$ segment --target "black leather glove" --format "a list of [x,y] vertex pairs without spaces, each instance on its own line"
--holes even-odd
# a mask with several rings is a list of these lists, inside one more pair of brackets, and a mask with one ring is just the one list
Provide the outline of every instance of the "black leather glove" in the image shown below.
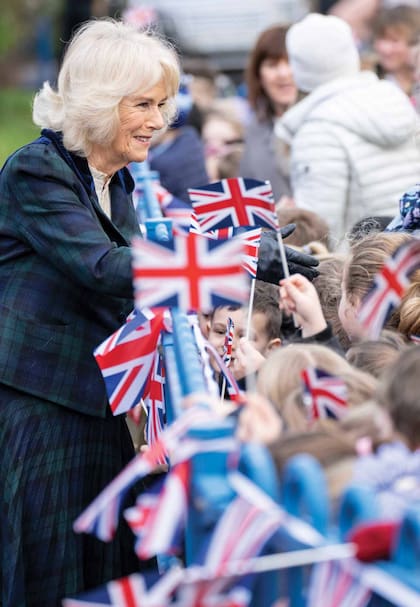
[[[258,265],[256,278],[269,283],[278,284],[284,277],[276,231],[262,231],[261,241],[259,250]],[[312,256],[302,253],[285,245],[286,258],[290,274],[299,273],[311,281],[320,274],[315,268],[320,262]],[[295,224],[288,224],[280,230],[283,239],[287,238],[295,229]]]

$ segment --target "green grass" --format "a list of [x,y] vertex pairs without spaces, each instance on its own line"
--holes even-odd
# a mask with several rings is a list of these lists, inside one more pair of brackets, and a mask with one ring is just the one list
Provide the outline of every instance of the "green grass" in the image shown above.
[[39,134],[39,128],[33,125],[31,115],[31,105],[34,92],[20,89],[0,89],[0,168],[8,156],[8,155],[24,144],[36,138]]

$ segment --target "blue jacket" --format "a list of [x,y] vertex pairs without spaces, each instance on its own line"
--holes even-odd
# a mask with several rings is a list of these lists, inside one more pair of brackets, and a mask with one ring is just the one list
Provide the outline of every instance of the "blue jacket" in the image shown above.
[[123,323],[133,304],[130,240],[139,230],[131,198],[134,183],[127,169],[120,170],[112,177],[110,188],[112,221],[100,208],[86,160],[70,153],[62,146],[60,135],[45,129],[40,138],[15,152],[6,162],[0,174],[0,382],[57,404],[91,415],[106,416],[108,409],[105,387],[92,351]]

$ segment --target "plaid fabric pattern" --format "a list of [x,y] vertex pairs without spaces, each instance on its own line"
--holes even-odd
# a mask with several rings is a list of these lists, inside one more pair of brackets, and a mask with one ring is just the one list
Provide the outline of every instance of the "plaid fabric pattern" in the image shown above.
[[86,160],[69,154],[62,146],[58,135],[46,130],[40,139],[20,149],[8,159],[0,175],[0,382],[24,390],[28,393],[89,414],[104,416],[108,406],[103,380],[92,353],[97,346],[123,323],[133,307],[130,240],[139,230],[131,198],[133,182],[127,171],[123,170],[115,174],[110,185],[112,222],[103,212],[99,206]]
[[[0,520],[0,604],[4,607],[57,607],[63,597],[96,587],[110,580],[139,570],[139,562],[133,551],[133,539],[128,526],[121,525],[113,542],[108,544],[86,535],[73,533],[73,521],[95,496],[133,458],[133,448],[124,418],[110,416],[103,419],[78,413],[0,385],[0,493],[2,497],[2,508]],[[127,506],[133,503],[140,487],[136,486],[127,496]]]

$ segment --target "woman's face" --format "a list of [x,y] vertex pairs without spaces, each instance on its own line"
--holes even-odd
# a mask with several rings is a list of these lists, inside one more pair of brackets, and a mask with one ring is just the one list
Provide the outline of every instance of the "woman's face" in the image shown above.
[[388,28],[388,30],[374,41],[374,49],[378,56],[379,63],[386,72],[393,73],[410,66],[410,49],[407,38],[403,31],[396,28]]
[[283,59],[277,59],[268,57],[261,62],[259,73],[261,85],[274,107],[276,115],[280,116],[286,109],[296,101],[297,97],[297,89],[292,76],[292,71],[287,60]]
[[118,132],[116,136],[109,146],[94,146],[89,162],[98,169],[110,175],[131,162],[141,162],[146,160],[153,133],[166,125],[162,113],[167,97],[167,90],[163,82],[161,82],[145,92],[139,92],[123,98],[118,107],[120,122]]

